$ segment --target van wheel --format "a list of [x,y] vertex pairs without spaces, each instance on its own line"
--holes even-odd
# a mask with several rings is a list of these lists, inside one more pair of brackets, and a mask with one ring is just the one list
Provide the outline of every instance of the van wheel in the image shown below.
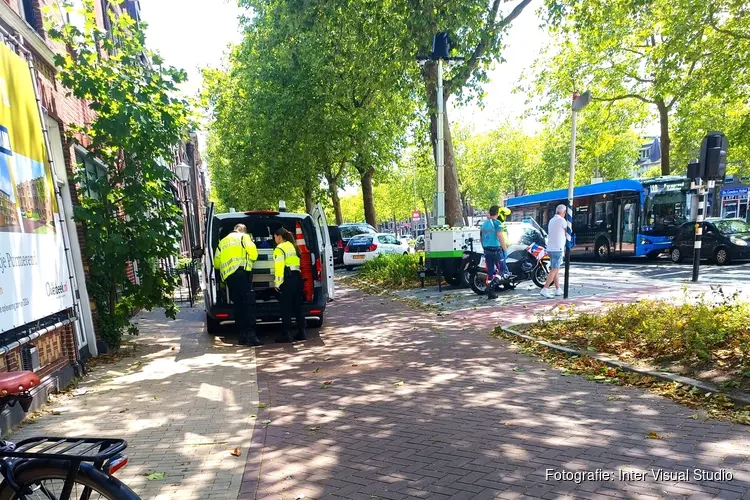
[[216,335],[222,333],[222,328],[219,321],[210,317],[207,313],[206,318],[206,330],[208,334]]
[[320,328],[323,326],[324,322],[324,316],[322,315],[316,319],[312,319],[307,321],[307,325],[311,328]]
[[602,238],[596,242],[595,251],[596,256],[598,261],[604,263],[608,263],[611,259],[611,255],[610,246],[608,240]]

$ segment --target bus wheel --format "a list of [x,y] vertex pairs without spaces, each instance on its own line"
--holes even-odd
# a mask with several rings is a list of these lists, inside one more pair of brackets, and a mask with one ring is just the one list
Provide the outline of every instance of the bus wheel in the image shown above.
[[597,259],[601,262],[609,262],[611,257],[610,251],[610,247],[609,242],[605,239],[601,239],[597,241],[595,248],[595,252]]

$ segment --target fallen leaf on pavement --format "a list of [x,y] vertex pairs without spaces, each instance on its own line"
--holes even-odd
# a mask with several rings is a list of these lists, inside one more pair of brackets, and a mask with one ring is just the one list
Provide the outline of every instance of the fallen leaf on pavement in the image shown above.
[[241,452],[239,448],[235,448],[231,453],[232,456],[239,457],[241,456]]
[[270,424],[271,422],[271,420],[265,420],[261,422],[264,424]]
[[156,472],[158,473],[153,473],[146,476],[148,481],[158,480],[162,480],[164,479],[166,474],[163,472]]
[[124,413],[128,411],[128,408],[126,408],[122,410],[117,413]]
[[397,387],[403,386],[404,384],[404,382],[403,381],[399,381],[393,384],[393,385]]
[[355,367],[359,366],[357,365],[359,364],[353,364],[350,366]]
[[327,380],[329,381],[324,381],[323,384],[326,385],[331,385],[333,381],[331,380]]
[[331,357],[327,357],[323,359],[325,360],[325,361],[333,359]]
[[263,403],[259,403],[258,406],[258,408],[262,409],[267,407],[267,405]]
[[316,367],[313,371],[313,373],[318,373],[320,369],[320,367]]
[[513,367],[513,371],[517,372],[521,372],[525,371],[524,369],[519,367],[515,367],[514,369]]
[[305,498],[305,495],[304,494],[300,494],[300,495],[295,496],[295,500],[301,500]]
[[691,415],[687,418],[689,418],[697,420],[700,418],[700,415],[697,413]]
[[327,389],[330,387],[327,385],[322,385],[321,384],[320,389]]
[[249,415],[249,418],[257,418],[257,415],[253,414]]
[[321,428],[318,426],[312,426],[314,427],[309,427],[308,430],[313,431],[319,430]]
[[576,404],[584,404],[585,402],[585,401],[580,399],[573,402]]
[[338,410],[341,411],[346,411],[346,407],[339,407]]
[[646,437],[649,439],[655,439],[659,440],[663,439],[663,436],[660,435],[654,431],[650,431]]
[[607,395],[607,400],[610,401],[614,401],[622,399],[618,396],[609,395],[608,397]]

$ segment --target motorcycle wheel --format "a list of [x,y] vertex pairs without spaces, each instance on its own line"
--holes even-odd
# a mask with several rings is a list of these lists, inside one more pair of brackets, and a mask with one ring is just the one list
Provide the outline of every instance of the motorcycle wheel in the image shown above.
[[472,272],[470,275],[470,287],[476,294],[481,295],[485,295],[487,292],[486,273],[476,272]]
[[543,288],[546,280],[549,274],[546,262],[540,262],[532,272],[532,280],[537,287]]

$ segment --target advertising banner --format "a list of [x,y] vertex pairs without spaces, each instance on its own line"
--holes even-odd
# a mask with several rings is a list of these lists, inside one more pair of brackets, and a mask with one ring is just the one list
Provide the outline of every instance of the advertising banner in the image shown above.
[[45,149],[44,138],[30,71],[27,62],[4,44],[0,43],[0,333],[22,326],[73,306],[61,228],[57,227],[58,207],[53,189],[53,180]]

